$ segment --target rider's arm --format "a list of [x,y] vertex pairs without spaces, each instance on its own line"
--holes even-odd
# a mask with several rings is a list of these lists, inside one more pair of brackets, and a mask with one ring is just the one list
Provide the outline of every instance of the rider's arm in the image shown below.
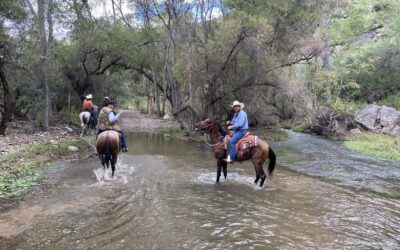
[[114,113],[115,112],[110,112],[109,115],[109,120],[110,122],[114,122],[118,121],[119,117],[119,112],[116,116]]
[[232,127],[235,131],[242,128],[244,125],[246,118],[245,120],[245,116],[243,112],[239,112],[235,118]]
[[90,99],[87,103],[87,109],[90,110],[95,107],[94,106],[94,105],[92,101]]

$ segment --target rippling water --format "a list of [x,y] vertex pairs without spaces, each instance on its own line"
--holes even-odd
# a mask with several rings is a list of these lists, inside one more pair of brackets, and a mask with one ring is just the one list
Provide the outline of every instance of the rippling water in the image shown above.
[[106,183],[97,181],[95,171],[99,171],[100,161],[93,159],[71,163],[59,163],[45,171],[44,185],[37,188],[28,196],[2,204],[0,216],[0,248],[5,249],[309,249],[400,249],[400,200],[391,194],[398,188],[399,167],[389,161],[377,160],[352,153],[332,142],[316,137],[290,133],[288,142],[271,143],[279,159],[273,180],[267,180],[266,188],[261,189],[253,185],[255,175],[253,166],[249,163],[229,165],[227,179],[216,185],[216,165],[210,149],[198,144],[174,140],[157,135],[141,134],[128,134],[130,154],[122,154],[117,166],[115,180]]

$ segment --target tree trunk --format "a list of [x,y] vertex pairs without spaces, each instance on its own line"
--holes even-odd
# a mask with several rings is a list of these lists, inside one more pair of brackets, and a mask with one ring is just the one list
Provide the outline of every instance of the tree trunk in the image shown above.
[[116,20],[116,15],[115,8],[115,4],[114,0],[111,0],[113,13],[113,21],[115,24]]
[[156,71],[152,68],[151,70],[153,79],[153,92],[155,104],[156,110],[158,116],[161,116],[160,102],[159,97],[159,93],[157,84],[157,80],[155,72]]
[[40,65],[41,77],[41,81],[44,91],[44,101],[43,108],[44,108],[43,127],[47,132],[49,128],[49,98],[48,75],[48,47],[46,35],[45,18],[45,0],[38,0],[38,18],[39,30],[41,46],[41,61]]
[[6,77],[4,69],[4,58],[0,56],[0,80],[2,84],[4,95],[3,111],[1,112],[0,131],[0,135],[5,135],[5,132],[7,127],[7,123],[11,120],[12,108],[13,107],[11,95],[9,85],[7,80]]

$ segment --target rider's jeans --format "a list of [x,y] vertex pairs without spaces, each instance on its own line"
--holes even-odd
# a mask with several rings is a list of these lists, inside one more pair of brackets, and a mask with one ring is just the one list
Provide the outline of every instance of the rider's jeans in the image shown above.
[[125,131],[124,129],[121,129],[121,144],[122,148],[127,148],[126,140],[126,136]]
[[97,125],[98,121],[98,117],[97,113],[95,109],[93,109],[89,110],[90,113],[95,122],[95,125]]
[[247,133],[247,130],[237,130],[239,131],[235,131],[234,134],[231,139],[230,143],[229,152],[231,160],[235,160],[236,156],[235,144]]

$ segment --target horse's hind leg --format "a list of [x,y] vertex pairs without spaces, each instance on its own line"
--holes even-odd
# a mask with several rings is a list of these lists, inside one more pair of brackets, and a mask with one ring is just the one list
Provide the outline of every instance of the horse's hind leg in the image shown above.
[[257,184],[260,178],[259,171],[259,167],[258,167],[256,162],[253,160],[252,160],[256,174],[256,177],[254,181],[254,184]]
[[256,174],[256,178],[254,182],[256,185],[260,178],[261,180],[259,186],[260,187],[262,187],[265,181],[266,177],[266,175],[263,169],[263,164],[259,162],[253,161],[254,166],[255,168]]
[[101,154],[102,155],[99,155],[101,162],[101,163],[104,169],[105,167],[105,156]]
[[254,181],[254,184],[257,184],[260,178],[261,177],[257,174],[256,173],[256,177]]
[[85,129],[83,125],[82,130],[80,134],[80,137],[84,137],[83,136]]
[[263,169],[263,167],[261,164],[259,167],[260,172],[259,170],[259,176],[261,177],[261,181],[259,185],[259,187],[262,187],[266,179],[266,175]]
[[117,157],[115,156],[113,156],[111,162],[112,176],[113,177],[114,177],[115,167],[117,161]]

